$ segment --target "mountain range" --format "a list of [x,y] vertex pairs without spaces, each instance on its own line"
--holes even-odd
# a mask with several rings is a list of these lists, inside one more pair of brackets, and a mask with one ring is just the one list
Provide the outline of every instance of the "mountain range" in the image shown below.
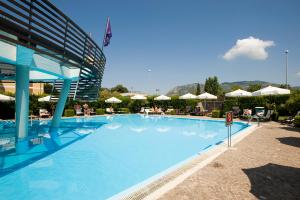
[[[263,86],[261,87],[265,87],[269,85],[276,86],[276,87],[280,86],[280,84],[263,81],[256,80],[254,81],[243,81],[229,82],[225,82],[221,83],[221,88],[222,86],[223,91],[228,92],[232,90],[230,89],[234,86],[238,86],[245,90],[247,90],[249,86],[250,85],[259,84]],[[193,84],[188,84],[174,87],[169,91],[168,91],[166,95],[171,96],[178,95],[182,95],[188,93],[195,93],[196,91],[197,83],[191,83]],[[201,94],[204,90],[204,84],[200,84],[201,92]],[[295,88],[300,89],[299,85],[295,87],[292,88]]]

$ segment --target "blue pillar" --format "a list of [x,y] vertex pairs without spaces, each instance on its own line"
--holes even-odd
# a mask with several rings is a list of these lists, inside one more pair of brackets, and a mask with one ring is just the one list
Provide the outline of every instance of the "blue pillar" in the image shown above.
[[64,79],[64,82],[63,87],[61,91],[59,99],[56,106],[55,112],[53,117],[52,122],[51,130],[54,130],[58,128],[59,126],[64,109],[65,105],[69,92],[72,80],[68,79]]
[[17,46],[16,65],[16,102],[15,106],[16,110],[16,132],[18,140],[17,151],[19,145],[21,149],[23,145],[27,146],[26,144],[22,145],[22,143],[26,143],[26,141],[28,133],[28,127],[29,105],[29,75],[30,67],[32,64],[34,51],[25,47],[19,45]]

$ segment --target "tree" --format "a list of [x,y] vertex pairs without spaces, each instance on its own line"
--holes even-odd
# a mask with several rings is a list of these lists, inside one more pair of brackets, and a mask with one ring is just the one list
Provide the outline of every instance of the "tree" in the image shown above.
[[231,91],[236,91],[234,90],[242,89],[241,86],[237,85],[232,85],[231,87]]
[[295,92],[291,94],[289,99],[287,100],[285,105],[287,110],[293,115],[295,115],[300,109],[300,94],[299,92]]
[[201,92],[200,85],[199,83],[196,83],[196,95],[200,95]]
[[51,84],[47,83],[45,83],[44,86],[44,93],[47,94],[51,94],[52,92],[53,86]]
[[104,90],[100,90],[100,94],[99,98],[100,96],[100,101],[104,101],[109,98],[113,96],[112,95],[110,91],[106,89],[102,89]]
[[249,91],[247,92],[253,92],[261,89],[262,87],[262,85],[260,84],[250,84],[247,90]]
[[287,89],[291,89],[291,87],[288,83],[287,85],[285,84],[281,84],[280,83],[279,88]]
[[210,94],[217,95],[221,93],[221,87],[218,81],[218,79],[215,75],[214,77],[210,77],[207,79],[206,79],[204,88],[205,92],[212,93]]
[[127,93],[129,90],[121,84],[116,85],[115,87],[111,88],[111,92],[116,92],[114,91],[121,93]]
[[110,89],[109,88],[101,87],[99,92],[106,91],[110,91]]

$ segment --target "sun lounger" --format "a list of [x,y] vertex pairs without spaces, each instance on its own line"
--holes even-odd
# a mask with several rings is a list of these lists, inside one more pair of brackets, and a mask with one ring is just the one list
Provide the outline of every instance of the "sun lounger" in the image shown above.
[[300,111],[298,111],[296,115],[294,117],[290,117],[286,120],[283,122],[290,124],[292,124],[294,121],[296,116],[300,116]]
[[156,113],[154,109],[153,108],[149,108],[151,109],[148,109],[148,114],[155,114]]
[[188,114],[192,111],[191,108],[191,106],[186,106],[186,108],[185,113]]
[[50,117],[50,113],[45,109],[39,109],[39,117],[42,118],[49,118]]
[[245,109],[244,108],[243,113],[240,117],[242,119],[248,119],[252,117],[252,110],[250,109]]
[[200,108],[200,115],[203,116],[208,114],[208,110],[204,108],[203,104],[201,103],[203,102],[199,102],[197,106],[198,107]]
[[268,110],[266,114],[267,115],[262,116],[261,119],[261,120],[266,121],[270,121],[271,119],[271,117],[274,112],[273,110]]
[[74,105],[74,108],[76,116],[81,116],[85,114],[82,112],[82,108],[79,104],[75,104],[77,105]]
[[233,116],[235,117],[239,117],[240,113],[240,108],[237,106],[233,106],[232,108]]
[[165,111],[166,114],[170,114],[175,110],[173,108],[169,108]]
[[115,113],[114,112],[114,109],[112,108],[106,108],[106,113],[111,114]]
[[271,117],[274,112],[273,110],[268,110],[266,114],[267,115],[259,115],[259,113],[257,113],[253,116],[253,120],[254,119],[261,121],[270,121]]
[[200,116],[201,114],[200,108],[198,107],[196,107],[194,111],[189,114],[195,116]]
[[83,113],[81,108],[77,108],[79,109],[75,109],[76,114],[77,116],[81,116],[85,113]]
[[154,112],[157,114],[162,114],[163,112],[161,108],[159,108]]
[[93,107],[92,109],[91,107],[90,111],[90,115],[96,115],[96,113]]
[[176,116],[177,115],[184,115],[187,114],[183,111],[179,109],[175,109]]
[[84,116],[90,116],[90,109],[88,105],[88,104],[85,103],[83,106],[84,112]]
[[144,114],[148,115],[150,110],[149,108],[144,108]]

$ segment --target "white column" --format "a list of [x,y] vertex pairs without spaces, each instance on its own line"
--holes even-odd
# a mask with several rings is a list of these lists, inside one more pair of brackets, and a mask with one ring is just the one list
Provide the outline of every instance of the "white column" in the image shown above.
[[19,45],[17,46],[16,65],[16,101],[15,105],[16,111],[16,127],[17,143],[16,147],[18,152],[28,149],[28,143],[27,139],[28,133],[28,127],[29,105],[29,75],[30,67],[32,63],[34,51],[25,47]]

